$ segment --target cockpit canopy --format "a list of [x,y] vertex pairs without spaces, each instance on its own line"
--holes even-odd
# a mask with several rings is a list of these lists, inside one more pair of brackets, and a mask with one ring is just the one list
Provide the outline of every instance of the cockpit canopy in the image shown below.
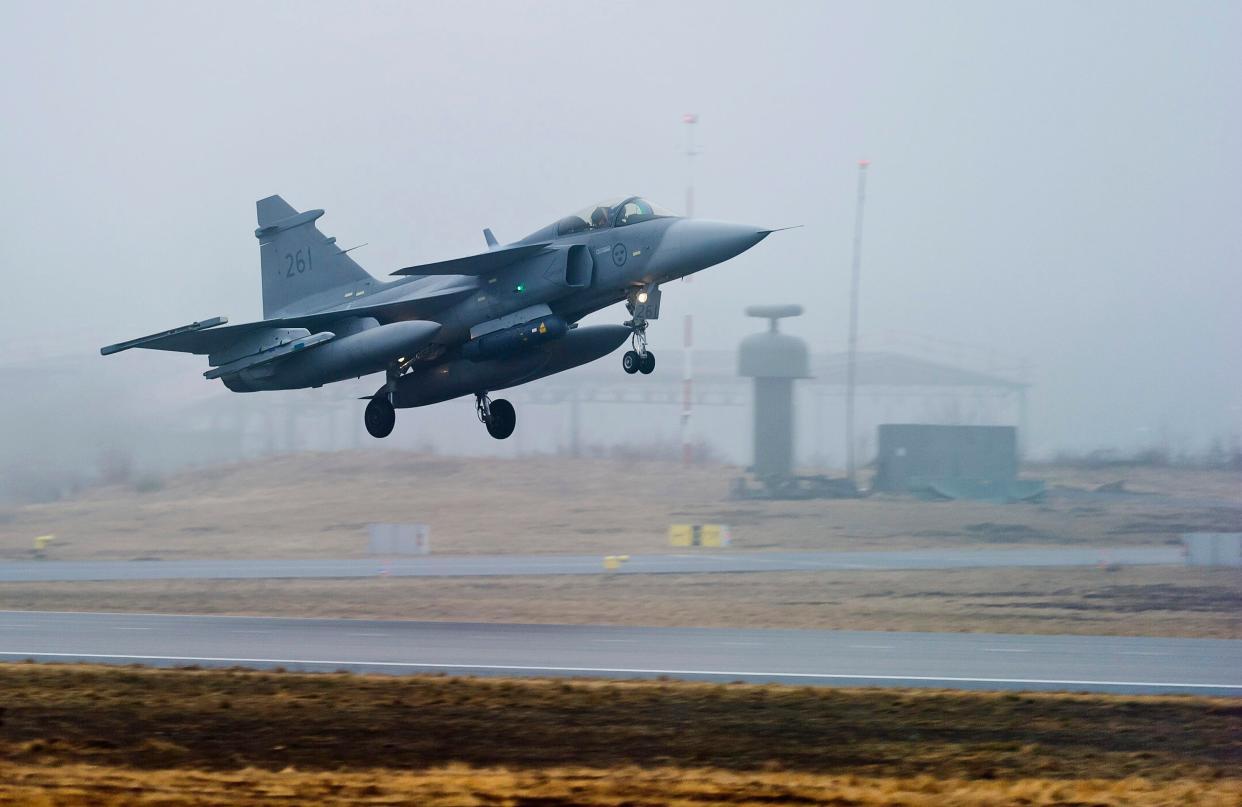
[[557,236],[565,236],[583,232],[623,226],[657,218],[672,217],[676,215],[670,211],[637,196],[606,200],[577,212],[558,221],[556,225]]

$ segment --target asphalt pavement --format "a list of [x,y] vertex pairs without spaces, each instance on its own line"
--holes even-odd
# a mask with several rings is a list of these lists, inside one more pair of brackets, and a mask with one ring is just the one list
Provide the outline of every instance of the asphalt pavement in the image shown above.
[[[437,577],[599,574],[603,569],[604,555],[432,555],[415,557],[326,559],[68,561],[34,560],[0,562],[0,582],[117,581],[192,579],[360,578],[381,575],[400,577]],[[614,574],[758,572],[832,570],[877,570],[1087,566],[1109,564],[1134,565],[1184,564],[1181,547],[1051,547],[1019,549],[942,549],[890,551],[797,552],[700,549],[673,554],[631,555]]]
[[938,687],[959,689],[1092,691],[1126,693],[1179,693],[1242,696],[1242,641],[1172,638],[619,627],[124,614],[0,611],[0,660],[76,661],[115,664],[230,666],[403,674],[434,672],[477,675],[649,678],[662,676],[689,680],[775,682],[801,685]]

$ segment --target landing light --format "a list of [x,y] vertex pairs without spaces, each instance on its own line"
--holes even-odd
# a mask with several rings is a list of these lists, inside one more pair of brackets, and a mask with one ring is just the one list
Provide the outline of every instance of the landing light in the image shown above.
[[636,298],[638,303],[645,304],[648,299],[648,293],[645,291],[640,291]]

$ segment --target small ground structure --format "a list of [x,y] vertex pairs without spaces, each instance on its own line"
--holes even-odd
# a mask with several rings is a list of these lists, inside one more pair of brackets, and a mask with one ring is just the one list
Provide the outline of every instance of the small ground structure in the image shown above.
[[427,524],[417,523],[373,523],[368,525],[368,552],[372,555],[430,555],[430,529]]
[[1200,532],[1183,534],[1183,539],[1187,565],[1198,566],[1242,566],[1242,533],[1210,533]]
[[1018,481],[1017,430],[1010,426],[976,426],[909,424],[883,424],[878,427],[877,471],[872,489],[883,492],[916,493],[951,499],[963,498],[1007,501],[1031,498],[1042,493],[1043,483]]

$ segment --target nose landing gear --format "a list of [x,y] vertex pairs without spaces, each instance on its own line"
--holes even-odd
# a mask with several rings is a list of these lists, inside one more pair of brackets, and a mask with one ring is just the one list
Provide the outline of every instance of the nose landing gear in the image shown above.
[[624,354],[622,362],[623,370],[628,374],[642,373],[649,374],[655,370],[655,357],[653,352],[648,350],[646,332],[650,320],[659,318],[661,291],[654,284],[647,286],[636,286],[627,295],[626,304],[632,318],[622,324],[630,329],[632,349]]
[[497,399],[493,402],[486,393],[476,393],[476,412],[479,419],[485,426],[489,434],[496,439],[505,439],[513,433],[516,425],[516,411],[510,402],[504,399]]
[[624,353],[622,362],[624,371],[628,374],[640,373],[645,374],[649,374],[653,372],[655,368],[655,357],[653,352],[649,351],[641,354],[633,349]]
[[631,341],[634,349],[627,351],[623,356],[622,363],[624,371],[628,374],[642,373],[649,374],[655,370],[655,354],[647,348],[646,329],[648,324],[646,320],[636,318],[625,323],[632,331]]

